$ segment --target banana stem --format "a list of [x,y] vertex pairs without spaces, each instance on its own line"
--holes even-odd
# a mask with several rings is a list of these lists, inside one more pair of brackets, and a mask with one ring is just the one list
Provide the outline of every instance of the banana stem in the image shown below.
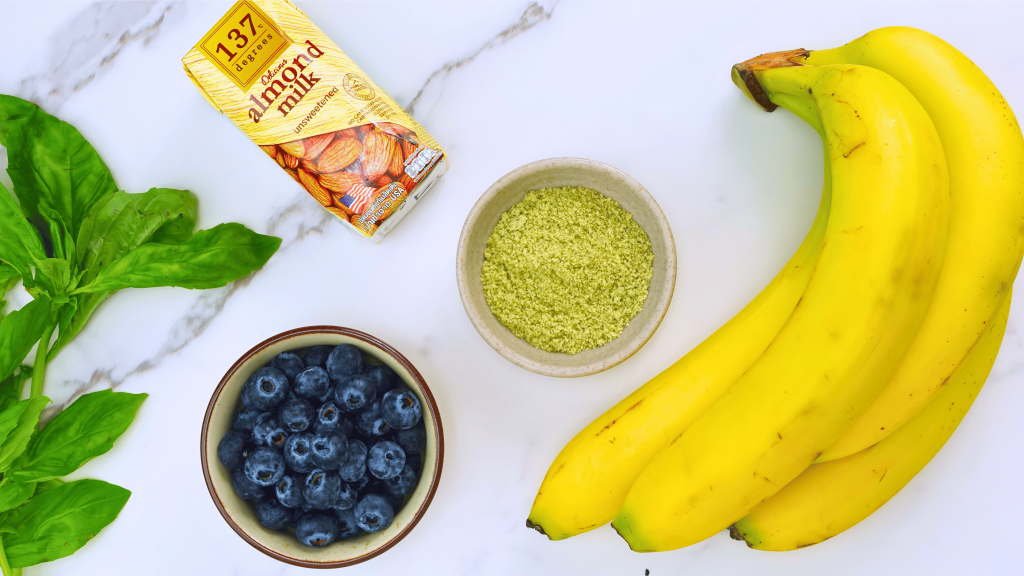
[[742,91],[765,111],[772,112],[779,106],[772,101],[758,80],[753,72],[775,68],[801,66],[810,54],[810,50],[800,49],[764,54],[735,65],[732,69],[731,75],[733,81]]

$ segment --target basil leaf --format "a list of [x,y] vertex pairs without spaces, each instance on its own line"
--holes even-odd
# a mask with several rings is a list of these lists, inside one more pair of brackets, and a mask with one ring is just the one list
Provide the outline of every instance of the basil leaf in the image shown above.
[[0,297],[8,292],[22,278],[15,267],[5,262],[0,261]]
[[90,460],[109,451],[115,441],[130,425],[139,407],[148,394],[115,393],[108,389],[84,395],[56,416],[41,430],[33,436],[26,450],[10,467],[7,474],[13,480],[22,482],[47,480],[69,474]]
[[75,247],[73,242],[68,242],[71,238],[68,228],[63,216],[47,205],[40,204],[38,208],[48,227],[52,253],[55,258],[66,260],[70,262],[77,261],[75,257]]
[[36,487],[34,494],[37,496],[60,487],[66,484],[66,482],[60,479],[50,479],[42,482],[34,483]]
[[100,271],[95,279],[77,292],[99,292],[132,287],[138,288],[168,286],[203,289],[219,287],[247,275],[262,266],[276,250],[282,241],[278,238],[258,234],[237,223],[228,223],[198,232],[185,242],[178,244],[148,243],[138,247]]
[[0,382],[0,411],[4,410],[20,401],[24,386],[24,382],[30,378],[32,373],[32,367],[27,365],[22,365],[16,374],[12,375]]
[[39,206],[49,207],[53,213],[42,215],[49,220],[58,218],[72,238],[76,237],[84,217],[95,203],[118,189],[108,169],[96,151],[73,126],[50,115],[33,103],[12,96],[0,95],[0,143],[7,148],[9,174],[22,207],[31,219],[41,213]]
[[0,487],[0,512],[4,512],[17,507],[24,503],[33,496],[37,485],[33,483],[4,482]]
[[71,555],[83,546],[103,528],[114,520],[127,502],[131,494],[128,490],[99,480],[85,479],[68,483],[34,497],[26,504],[14,510],[5,518],[4,525],[12,533],[3,537],[3,543],[11,567],[19,569]]
[[36,432],[41,411],[50,401],[45,395],[21,401],[0,413],[0,428],[3,438],[0,448],[0,471],[6,471],[10,466],[11,462],[23,453],[32,436]]
[[21,275],[15,267],[5,262],[0,261],[0,319],[4,318],[4,309],[6,306],[6,295],[17,283],[21,279]]
[[30,269],[38,261],[46,258],[41,238],[37,229],[27,220],[15,201],[2,184],[0,184],[0,260],[14,267],[20,275],[26,278],[30,278]]
[[0,379],[5,379],[12,374],[40,338],[50,319],[50,300],[43,295],[3,318],[0,322]]
[[114,292],[107,292],[73,295],[61,311],[62,312],[59,322],[59,328],[58,337],[51,348],[48,359],[52,360],[61,349],[68,343],[82,330],[96,308]]
[[187,240],[195,227],[197,208],[196,198],[189,191],[155,188],[143,194],[129,194],[119,191],[105,198],[95,206],[84,221],[77,240],[77,249],[81,257],[81,268],[87,272],[82,281],[89,282],[106,266],[158,234],[160,238],[178,242]]
[[72,270],[68,261],[61,258],[47,258],[37,262],[36,274],[35,278],[37,283],[45,289],[45,292],[51,295],[56,299],[57,295],[63,295],[67,293],[73,284]]

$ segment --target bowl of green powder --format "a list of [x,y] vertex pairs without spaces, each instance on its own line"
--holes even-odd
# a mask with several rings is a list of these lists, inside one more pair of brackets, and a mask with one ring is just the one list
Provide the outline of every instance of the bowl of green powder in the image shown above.
[[669,223],[651,195],[633,178],[606,164],[579,158],[555,158],[527,164],[503,176],[480,197],[468,216],[460,238],[457,261],[457,279],[463,304],[472,323],[487,343],[508,360],[528,370],[549,376],[574,377],[598,373],[627,359],[649,340],[665,315],[673,294],[676,272],[676,252]]

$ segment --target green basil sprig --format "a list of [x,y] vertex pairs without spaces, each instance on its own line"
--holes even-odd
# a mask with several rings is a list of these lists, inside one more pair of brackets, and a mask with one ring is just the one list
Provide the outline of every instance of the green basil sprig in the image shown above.
[[[33,103],[0,94],[0,144],[6,148],[13,195],[0,183],[0,571],[9,576],[23,568],[72,554],[115,518],[130,497],[130,491],[98,480],[60,481],[93,458],[106,453],[131,424],[146,395],[104,391],[83,395],[40,429],[40,414],[49,401],[42,393],[47,363],[81,331],[102,303],[120,289],[168,286],[201,289],[224,286],[259,269],[279,247],[280,239],[255,233],[239,224],[229,223],[196,232],[197,201],[190,191],[157,188],[135,195],[120,190],[98,153],[74,127],[45,112]],[[20,280],[34,301],[3,317],[6,293]],[[23,363],[34,346],[36,350],[33,366]],[[21,401],[25,381],[31,381],[29,397]]]

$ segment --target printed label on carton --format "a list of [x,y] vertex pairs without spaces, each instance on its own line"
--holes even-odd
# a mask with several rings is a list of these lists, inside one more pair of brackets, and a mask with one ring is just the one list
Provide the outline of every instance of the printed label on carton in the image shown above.
[[285,0],[240,0],[182,60],[187,73],[208,100],[237,125],[320,204],[363,235],[377,241],[398,222],[445,170],[447,158],[438,143],[294,6]]

